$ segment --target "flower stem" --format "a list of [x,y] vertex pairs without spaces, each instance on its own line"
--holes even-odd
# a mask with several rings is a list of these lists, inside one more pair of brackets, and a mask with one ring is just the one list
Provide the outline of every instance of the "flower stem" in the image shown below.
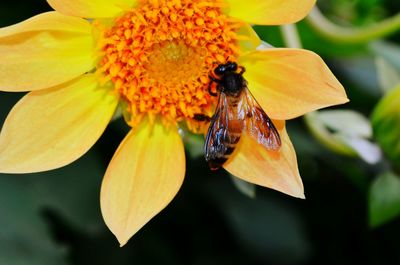
[[366,27],[358,28],[343,27],[335,24],[330,21],[323,15],[319,9],[315,6],[309,14],[306,19],[306,20],[313,29],[322,36],[334,42],[345,43],[352,44],[363,43],[389,35],[400,29],[400,13],[377,23]]
[[285,43],[287,47],[294,48],[302,48],[302,46],[299,34],[297,28],[295,24],[289,24],[285,25],[279,26]]

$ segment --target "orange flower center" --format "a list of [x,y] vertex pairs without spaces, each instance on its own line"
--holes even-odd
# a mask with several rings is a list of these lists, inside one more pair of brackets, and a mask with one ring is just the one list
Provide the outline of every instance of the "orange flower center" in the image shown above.
[[167,122],[174,122],[186,121],[190,128],[197,124],[193,119],[195,114],[211,115],[216,102],[216,98],[209,95],[208,88],[210,71],[218,64],[226,61],[226,59],[235,60],[238,49],[236,32],[239,26],[238,22],[234,22],[221,12],[221,2],[202,0],[148,0],[139,2],[136,8],[115,19],[113,26],[104,31],[104,44],[101,49],[104,54],[99,64],[99,70],[106,78],[114,83],[114,87],[127,103],[128,122],[130,126],[136,126],[146,114],[152,120],[159,115]]

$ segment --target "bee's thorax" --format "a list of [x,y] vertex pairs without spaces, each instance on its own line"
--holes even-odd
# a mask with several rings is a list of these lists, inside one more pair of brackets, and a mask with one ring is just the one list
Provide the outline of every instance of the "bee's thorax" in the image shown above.
[[225,93],[228,97],[239,97],[243,88],[246,84],[245,85],[246,82],[241,74],[236,73],[232,72],[226,72],[219,82],[219,87],[220,85],[221,92]]

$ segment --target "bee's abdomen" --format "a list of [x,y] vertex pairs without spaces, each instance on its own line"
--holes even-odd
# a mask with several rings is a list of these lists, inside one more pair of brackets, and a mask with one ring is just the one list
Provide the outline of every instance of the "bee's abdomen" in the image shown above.
[[222,141],[213,146],[213,148],[217,148],[211,153],[215,154],[211,157],[206,157],[206,159],[209,163],[209,165],[212,170],[216,170],[220,168],[229,158],[234,151],[236,147],[236,146],[240,139],[241,133],[235,133],[231,132],[229,135],[221,139]]

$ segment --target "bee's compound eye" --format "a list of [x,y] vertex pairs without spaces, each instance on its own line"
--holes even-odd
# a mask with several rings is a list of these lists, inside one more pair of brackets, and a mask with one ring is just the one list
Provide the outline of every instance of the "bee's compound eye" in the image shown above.
[[226,70],[226,66],[221,64],[222,65],[217,66],[214,71],[215,74],[220,76],[224,74],[225,73],[227,69]]
[[236,71],[238,67],[238,65],[234,62],[228,62],[227,67],[229,71]]

